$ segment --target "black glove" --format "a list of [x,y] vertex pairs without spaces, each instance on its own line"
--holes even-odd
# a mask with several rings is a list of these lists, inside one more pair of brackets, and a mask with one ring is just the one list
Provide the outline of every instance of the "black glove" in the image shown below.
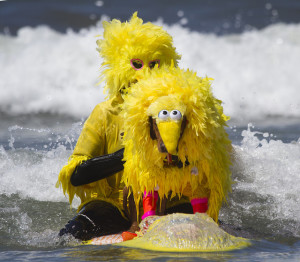
[[114,174],[123,170],[124,169],[123,164],[126,162],[122,161],[123,158],[124,148],[110,154],[101,156],[90,159],[77,166],[71,177],[70,181],[73,186],[78,186],[88,184],[108,177]]

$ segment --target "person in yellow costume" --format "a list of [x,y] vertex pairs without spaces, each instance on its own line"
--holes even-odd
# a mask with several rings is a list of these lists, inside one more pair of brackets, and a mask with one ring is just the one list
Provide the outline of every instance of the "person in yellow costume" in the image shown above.
[[[97,236],[113,234],[128,230],[132,224],[123,208],[123,192],[124,184],[121,180],[123,167],[123,148],[122,144],[123,126],[123,120],[120,113],[122,104],[126,98],[126,94],[131,85],[137,82],[139,73],[145,71],[149,71],[153,68],[174,63],[176,67],[179,57],[172,43],[172,37],[160,27],[149,22],[144,24],[135,12],[129,22],[124,22],[114,19],[110,22],[103,22],[104,31],[103,38],[97,41],[99,54],[103,59],[103,66],[102,76],[106,82],[105,89],[108,93],[108,99],[96,106],[84,125],[73,153],[69,159],[68,164],[63,167],[58,178],[57,187],[61,186],[64,194],[68,194],[70,205],[75,195],[80,198],[81,204],[78,209],[78,214],[60,231],[60,235],[71,234],[76,238],[83,240],[87,240]],[[167,212],[187,212],[192,213],[191,207],[181,204],[170,208]]]

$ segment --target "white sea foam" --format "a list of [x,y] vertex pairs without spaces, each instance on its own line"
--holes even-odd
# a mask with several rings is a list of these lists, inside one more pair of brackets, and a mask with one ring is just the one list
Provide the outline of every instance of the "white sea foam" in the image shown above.
[[51,154],[40,151],[33,152],[29,149],[6,151],[2,148],[0,148],[1,166],[1,193],[6,195],[17,194],[24,198],[29,197],[43,201],[43,200],[56,201],[63,200],[63,195],[61,194],[55,193],[55,184],[59,172],[62,166],[67,163],[68,153],[63,146],[51,151]]
[[[155,23],[163,26],[174,38],[175,45],[182,56],[181,67],[196,70],[199,76],[207,75],[214,78],[213,89],[216,96],[224,102],[225,112],[236,119],[247,121],[272,115],[285,117],[289,116],[300,117],[300,97],[298,93],[300,78],[299,70],[300,60],[300,24],[278,24],[272,25],[262,30],[255,30],[234,35],[219,36],[190,31],[180,25],[168,26],[159,21]],[[103,101],[104,97],[101,86],[97,86],[100,65],[101,61],[96,50],[96,36],[103,32],[102,24],[82,30],[78,33],[71,31],[62,34],[55,31],[46,26],[40,26],[36,28],[25,27],[20,29],[17,36],[0,35],[0,111],[12,114],[28,114],[42,112],[65,114],[77,117],[86,117],[97,103]]]
[[[61,169],[67,162],[73,150],[72,143],[76,142],[82,127],[79,123],[75,123],[65,134],[59,133],[54,134],[53,130],[35,129],[23,129],[17,126],[12,128],[15,132],[11,132],[10,142],[8,151],[4,147],[0,145],[0,179],[1,177],[0,193],[9,196],[16,194],[22,198],[30,198],[41,201],[67,202],[68,199],[62,193],[61,189],[55,187],[58,176]],[[16,141],[14,136],[20,136],[24,139],[37,134],[42,141],[44,137],[43,150],[32,147],[21,148],[15,149],[14,144]],[[79,203],[79,199],[75,199],[72,206],[76,207]],[[53,137],[50,139],[50,134]]]
[[101,33],[101,28],[93,28],[89,30],[82,30],[79,34],[69,30],[66,34],[58,33],[46,26],[41,26],[34,29],[33,28],[25,27],[19,30],[17,37],[5,36],[0,36],[1,53],[0,66],[1,75],[0,86],[0,110],[12,114],[25,114],[45,112],[64,114],[81,117],[89,114],[92,109],[99,101],[103,101],[104,97],[103,93],[100,87],[96,85],[98,81],[99,69],[101,62],[96,51],[96,47],[95,43],[97,34]]
[[226,113],[241,120],[246,120],[263,118],[269,115],[278,116],[300,116],[300,96],[298,95],[299,79],[298,69],[300,65],[300,24],[296,25],[276,24],[268,27],[262,30],[255,30],[235,35],[217,36],[213,34],[203,34],[195,32],[190,33],[185,29],[179,26],[170,27],[168,30],[174,37],[175,45],[182,56],[181,68],[190,68],[197,71],[198,75],[207,75],[214,78],[213,89],[216,96],[224,102],[224,106]]
[[[236,164],[234,167],[234,173],[239,174],[237,177],[236,189],[250,191],[258,195],[271,197],[275,208],[274,213],[276,218],[290,218],[295,217],[300,223],[300,208],[299,204],[300,200],[300,178],[299,174],[300,166],[300,134],[298,140],[291,143],[284,143],[279,140],[272,140],[267,133],[263,133],[251,131],[252,124],[248,124],[248,129],[242,132],[243,139],[241,146],[235,146],[236,156]],[[257,136],[260,135],[261,139]]]

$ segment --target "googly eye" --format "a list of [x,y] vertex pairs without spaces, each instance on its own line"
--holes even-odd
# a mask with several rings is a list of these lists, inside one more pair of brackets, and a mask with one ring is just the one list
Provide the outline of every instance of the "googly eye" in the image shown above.
[[178,110],[172,110],[170,113],[170,118],[173,120],[180,120],[182,117],[182,115],[180,111]]
[[169,111],[167,110],[161,110],[158,115],[158,118],[162,120],[167,120],[169,117]]

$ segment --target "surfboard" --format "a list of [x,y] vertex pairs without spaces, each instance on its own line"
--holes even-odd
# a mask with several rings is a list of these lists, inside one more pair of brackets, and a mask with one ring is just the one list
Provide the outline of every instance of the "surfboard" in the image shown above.
[[97,245],[111,244],[124,247],[135,248],[139,248],[148,250],[168,252],[206,252],[227,251],[244,248],[251,245],[251,241],[247,239],[230,235],[218,226],[208,215],[199,213],[193,214],[181,214],[177,213],[164,216],[155,216],[144,219],[140,224],[141,231],[137,233],[137,237],[131,240],[123,241],[122,235],[118,234],[95,238],[84,244]]
[[118,243],[123,242],[122,234],[111,234],[113,235],[109,235],[97,237],[87,241],[83,242],[83,244],[88,245],[103,245],[114,244]]

